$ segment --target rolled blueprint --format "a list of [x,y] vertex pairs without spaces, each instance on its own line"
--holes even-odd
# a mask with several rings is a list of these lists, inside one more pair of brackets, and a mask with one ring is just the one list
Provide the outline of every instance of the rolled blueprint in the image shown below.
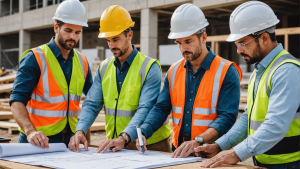
[[52,152],[62,151],[66,151],[66,145],[63,143],[49,143],[49,150],[33,145],[30,143],[0,143],[0,157],[14,156],[21,155],[32,154]]

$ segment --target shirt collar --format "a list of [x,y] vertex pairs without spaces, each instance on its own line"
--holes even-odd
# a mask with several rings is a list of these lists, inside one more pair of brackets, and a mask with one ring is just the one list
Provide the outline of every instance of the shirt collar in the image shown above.
[[284,49],[281,43],[279,43],[273,50],[264,57],[260,63],[256,63],[253,65],[256,70],[257,70],[261,67],[264,67],[262,68],[266,69],[276,56],[283,50],[284,50]]
[[[59,49],[54,40],[55,37],[50,38],[52,39],[47,43],[47,45],[51,50],[53,54],[54,54],[56,58],[60,56],[63,57],[60,50]],[[69,57],[73,57],[74,55],[74,50],[72,49],[69,54]]]
[[[124,63],[127,62],[129,66],[130,66],[138,52],[138,51],[134,45],[132,45],[133,49],[132,53],[130,55]],[[115,57],[114,60],[114,65],[120,67],[121,67],[121,65],[118,58]]]
[[[199,69],[202,68],[206,70],[209,70],[210,68],[210,66],[213,60],[216,55],[217,54],[214,54],[209,46],[206,46],[206,47],[209,52],[206,57],[204,61],[200,67],[199,68]],[[185,61],[184,68],[191,68],[191,66],[189,62],[187,61]]]

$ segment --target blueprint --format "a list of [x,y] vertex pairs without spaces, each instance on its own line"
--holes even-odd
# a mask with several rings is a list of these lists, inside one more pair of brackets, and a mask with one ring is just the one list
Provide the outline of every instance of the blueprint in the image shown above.
[[97,168],[114,169],[131,169],[150,168],[154,168],[174,165],[187,163],[199,161],[203,161],[203,159],[199,157],[177,158],[171,158],[171,156],[155,152],[146,151],[145,153],[133,150],[122,150],[117,152],[113,152],[109,150],[103,154],[99,153],[95,153],[97,148],[89,147],[89,152],[82,149],[79,153],[73,152],[67,149],[65,151],[59,152],[44,153],[27,155],[3,157],[1,159],[10,161],[32,165],[36,165],[48,167],[52,168],[71,169],[93,169]]

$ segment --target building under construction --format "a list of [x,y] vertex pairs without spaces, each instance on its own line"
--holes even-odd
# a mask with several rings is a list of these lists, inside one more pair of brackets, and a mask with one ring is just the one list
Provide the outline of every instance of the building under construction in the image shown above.
[[[236,53],[236,45],[225,41],[230,32],[229,27],[229,16],[238,5],[242,4],[246,0],[159,0],[81,0],[87,10],[88,22],[89,27],[83,27],[83,31],[80,40],[76,47],[80,51],[87,56],[89,63],[93,69],[97,68],[92,66],[95,61],[104,59],[112,55],[105,39],[98,39],[100,17],[102,13],[108,6],[115,5],[121,5],[129,11],[135,24],[134,28],[132,29],[134,33],[132,43],[143,53],[153,58],[157,58],[161,63],[165,71],[174,62],[182,57],[179,49],[173,40],[168,39],[168,35],[170,30],[170,19],[175,9],[180,5],[186,3],[192,3],[199,7],[204,13],[210,25],[206,29],[208,36],[208,41],[207,45],[211,47],[214,52],[225,58],[238,63],[244,72],[249,72],[253,70],[252,66],[246,65],[242,57]],[[0,67],[4,67],[10,69],[17,69],[20,56],[26,50],[48,42],[54,34],[53,26],[54,22],[52,18],[57,7],[63,0],[0,0]],[[300,4],[299,0],[266,0],[262,2],[266,2],[274,11],[280,21],[276,29],[276,33],[278,42],[283,44],[284,48],[297,58],[300,58],[300,19],[299,14]]]

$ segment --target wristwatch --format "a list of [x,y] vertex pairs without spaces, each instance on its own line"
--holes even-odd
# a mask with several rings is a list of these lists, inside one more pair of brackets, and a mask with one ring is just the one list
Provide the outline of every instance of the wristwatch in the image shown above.
[[[121,135],[125,140],[125,145],[127,145],[129,141],[129,138],[126,133],[122,133]],[[125,146],[124,145],[124,147],[125,147]]]
[[195,140],[199,143],[201,144],[199,145],[203,145],[204,143],[203,137],[201,136],[197,136],[193,139]]

